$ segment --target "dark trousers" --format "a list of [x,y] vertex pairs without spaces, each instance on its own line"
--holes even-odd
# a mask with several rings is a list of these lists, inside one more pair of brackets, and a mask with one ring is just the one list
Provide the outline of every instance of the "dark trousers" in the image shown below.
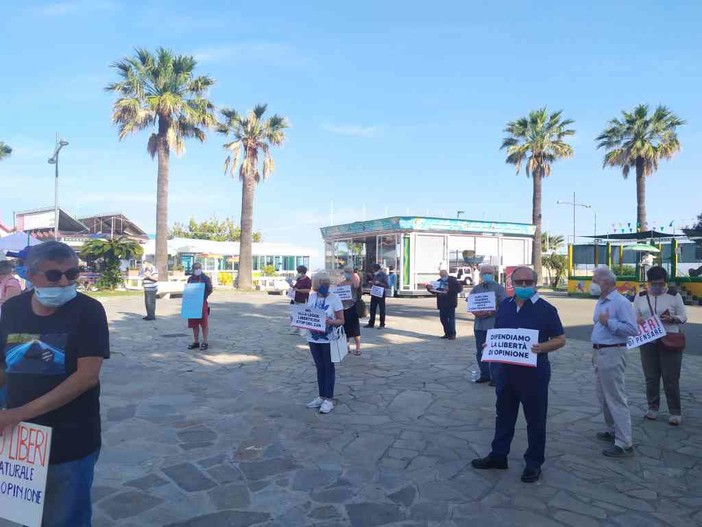
[[443,327],[444,333],[445,336],[454,337],[456,336],[456,327],[455,314],[456,308],[452,306],[443,306],[439,308],[440,321]]
[[474,334],[476,342],[476,357],[480,370],[480,379],[491,379],[491,362],[482,362],[483,345],[486,341],[487,334],[487,330],[474,330]]
[[370,317],[368,325],[371,327],[373,327],[375,323],[376,312],[379,307],[380,327],[385,326],[386,306],[386,301],[385,297],[379,297],[371,296],[370,313]]
[[640,349],[642,366],[646,383],[646,395],[649,409],[658,411],[660,404],[660,382],[662,377],[668,408],[670,415],[681,415],[681,407],[679,382],[683,352],[658,351],[656,342],[643,345]]
[[310,342],[309,347],[316,366],[319,397],[331,399],[334,395],[335,375],[335,365],[331,360],[330,347],[330,343],[316,343]]
[[510,451],[510,447],[514,434],[520,402],[527,422],[528,448],[524,456],[528,468],[539,468],[545,460],[546,423],[548,399],[548,387],[551,371],[550,364],[544,356],[536,368],[496,363],[492,365],[492,375],[496,383],[497,409],[496,426],[491,455],[497,458],[506,459]]
[[156,300],[157,290],[145,290],[144,292],[146,315],[148,319],[154,319],[156,315]]

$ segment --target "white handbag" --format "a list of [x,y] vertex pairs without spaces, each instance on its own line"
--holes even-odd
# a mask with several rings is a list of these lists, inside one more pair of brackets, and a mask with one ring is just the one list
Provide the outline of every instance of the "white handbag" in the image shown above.
[[341,363],[348,353],[348,341],[343,326],[338,326],[333,329],[330,336],[330,350],[332,363]]

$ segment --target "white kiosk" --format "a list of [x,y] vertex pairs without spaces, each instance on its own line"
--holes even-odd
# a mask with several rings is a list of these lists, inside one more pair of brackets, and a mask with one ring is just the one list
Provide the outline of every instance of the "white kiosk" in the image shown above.
[[367,272],[374,263],[393,269],[398,276],[398,293],[402,296],[426,294],[425,284],[436,279],[440,266],[447,265],[450,273],[459,275],[470,264],[489,263],[496,266],[501,273],[506,267],[530,264],[533,238],[535,228],[532,224],[421,217],[392,217],[320,228],[325,245],[325,266],[329,271],[337,272],[348,265]]

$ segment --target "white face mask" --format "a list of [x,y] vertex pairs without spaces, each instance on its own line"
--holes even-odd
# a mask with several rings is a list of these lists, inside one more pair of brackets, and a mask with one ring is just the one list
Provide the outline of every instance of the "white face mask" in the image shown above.
[[593,296],[600,296],[602,291],[600,285],[596,283],[592,282],[591,281],[590,288],[590,294]]
[[193,273],[195,276],[199,276],[202,275],[202,270],[200,269],[195,269],[193,272]]

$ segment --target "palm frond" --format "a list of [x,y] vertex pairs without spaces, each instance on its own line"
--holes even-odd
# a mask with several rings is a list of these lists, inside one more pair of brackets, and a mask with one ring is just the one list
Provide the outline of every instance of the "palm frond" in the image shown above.
[[[225,171],[231,171],[232,176],[238,165],[238,171],[240,179],[251,179],[257,183],[270,177],[276,167],[270,151],[271,147],[283,145],[285,138],[285,130],[289,125],[288,121],[282,116],[276,114],[266,120],[262,119],[268,105],[257,105],[244,116],[232,108],[224,108],[220,110],[222,117],[216,128],[217,132],[223,135],[234,137],[234,141],[224,144],[224,148],[230,153],[225,161]],[[244,156],[243,160],[239,166],[240,155],[243,150]],[[259,158],[261,158],[261,172],[259,172]]]
[[153,133],[149,138],[147,145],[147,151],[153,160],[155,158],[158,152],[158,143],[159,139],[157,133]]
[[[177,153],[184,152],[184,140],[191,137],[204,140],[204,129],[216,126],[215,107],[204,95],[215,81],[206,75],[194,76],[197,63],[193,57],[186,55],[176,55],[170,50],[160,47],[153,53],[143,48],[135,48],[134,55],[113,63],[112,68],[116,70],[119,80],[109,84],[104,88],[119,95],[113,106],[113,122],[118,126],[120,139],[144,129],[157,127],[162,121],[161,132],[165,134],[168,148]],[[155,151],[151,144],[148,148],[150,153]]]
[[621,119],[616,118],[609,121],[606,128],[596,139],[597,147],[606,150],[603,162],[603,167],[621,167],[623,176],[627,178],[631,167],[635,166],[639,159],[645,176],[656,173],[660,159],[669,159],[682,149],[676,131],[677,127],[684,125],[685,121],[676,116],[666,107],[662,105],[657,106],[653,112],[649,114],[649,105],[639,104],[631,111],[622,111]]

